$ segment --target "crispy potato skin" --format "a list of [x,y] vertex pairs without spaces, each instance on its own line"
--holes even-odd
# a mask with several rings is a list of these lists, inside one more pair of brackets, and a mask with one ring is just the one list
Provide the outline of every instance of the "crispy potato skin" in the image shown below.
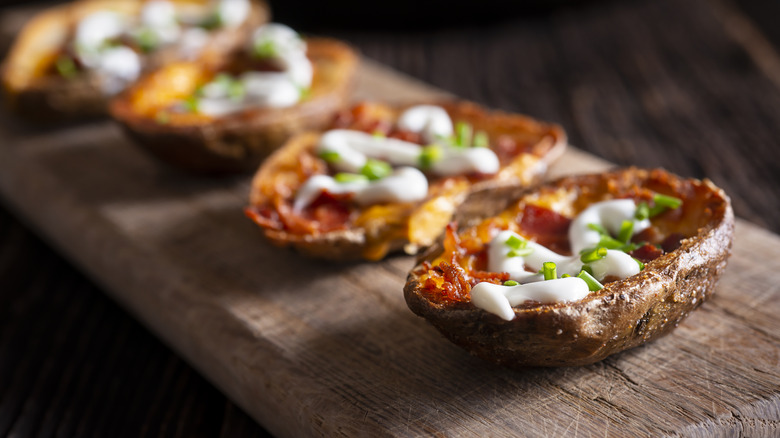
[[[485,130],[490,136],[506,134],[521,142],[532,138],[534,144],[530,151],[540,160],[530,168],[518,168],[519,163],[503,168],[495,177],[473,184],[470,188],[451,195],[447,199],[456,206],[461,204],[473,190],[483,190],[505,186],[527,186],[539,181],[549,165],[562,154],[566,146],[566,135],[560,126],[541,122],[521,115],[487,111],[473,102],[434,102],[445,108],[454,120],[462,120],[473,124],[475,128]],[[265,236],[276,246],[292,248],[305,256],[338,261],[377,260],[402,249],[411,254],[415,253],[434,242],[425,242],[420,245],[411,245],[408,239],[394,238],[387,241],[377,250],[367,252],[371,240],[370,233],[360,226],[347,229],[315,234],[301,235],[281,230],[263,229]],[[286,163],[297,160],[300,155],[314,149],[319,139],[320,133],[309,132],[294,137],[265,161],[254,177],[250,194],[250,205],[262,205],[268,203],[270,198],[267,188],[271,186],[277,170]],[[392,110],[400,115],[402,110],[413,105],[408,105]]]
[[[482,359],[508,367],[539,366],[578,366],[597,362],[612,354],[637,346],[668,333],[691,312],[712,296],[716,282],[726,266],[734,233],[734,218],[729,198],[709,180],[692,182],[697,188],[715,201],[711,219],[691,237],[683,240],[679,248],[652,261],[638,275],[609,283],[602,289],[577,302],[540,305],[531,308],[515,307],[515,318],[509,322],[471,305],[453,306],[431,300],[421,290],[419,281],[421,264],[410,272],[404,290],[405,301],[413,312],[425,318],[447,338]],[[632,168],[599,175],[565,178],[551,184],[552,187],[580,186],[597,187],[607,181],[641,185],[652,175],[667,174],[672,187],[682,180],[659,170],[649,171]],[[497,194],[485,191],[471,201],[479,203],[483,197],[486,206],[502,205],[491,198]],[[443,251],[440,245],[421,256],[420,261],[432,260]]]
[[314,85],[311,98],[294,106],[286,108],[260,108],[219,118],[184,124],[159,123],[155,118],[135,113],[130,99],[133,89],[128,90],[112,102],[111,113],[129,135],[139,146],[165,162],[188,171],[215,174],[248,172],[257,169],[259,163],[293,135],[300,132],[322,128],[331,122],[335,112],[347,105],[349,93],[357,66],[357,55],[350,47],[338,41],[324,38],[307,38],[308,54],[315,67],[320,85]]
[[[87,73],[70,79],[51,75],[43,75],[43,71],[51,65],[55,55],[66,42],[72,28],[82,18],[92,12],[103,9],[117,10],[130,15],[138,14],[142,2],[138,0],[81,0],[49,8],[34,17],[19,34],[3,64],[1,74],[6,104],[13,113],[35,122],[48,122],[98,117],[107,115],[110,97],[103,94],[95,78]],[[253,0],[249,18],[243,25],[235,29],[220,31],[206,49],[212,52],[228,51],[244,41],[246,33],[256,26],[269,21],[270,13],[266,4],[259,0]],[[155,68],[177,58],[172,51],[163,49],[146,58],[145,72]]]

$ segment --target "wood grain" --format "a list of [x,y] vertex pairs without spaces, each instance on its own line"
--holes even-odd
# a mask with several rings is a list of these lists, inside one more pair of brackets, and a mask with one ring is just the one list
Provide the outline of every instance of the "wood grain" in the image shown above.
[[[695,313],[669,337],[591,366],[573,369],[510,371],[487,365],[452,346],[406,308],[400,291],[412,258],[399,256],[378,264],[338,265],[308,260],[266,245],[257,229],[239,213],[249,189],[246,177],[204,180],[180,174],[137,152],[109,123],[98,123],[39,133],[16,128],[4,116],[2,129],[11,140],[0,147],[0,163],[8,163],[0,173],[0,191],[11,203],[120,302],[273,433],[282,436],[329,435],[412,435],[438,433],[455,436],[514,435],[520,432],[538,436],[706,433],[728,433],[775,430],[780,383],[776,292],[780,257],[780,238],[744,222],[739,222],[734,257],[714,300]],[[361,91],[379,98],[399,97],[403,89],[415,87],[414,98],[427,97],[426,89],[368,62],[360,75],[370,79]],[[573,150],[553,172],[591,171],[607,165]],[[86,331],[98,328],[86,322]]]

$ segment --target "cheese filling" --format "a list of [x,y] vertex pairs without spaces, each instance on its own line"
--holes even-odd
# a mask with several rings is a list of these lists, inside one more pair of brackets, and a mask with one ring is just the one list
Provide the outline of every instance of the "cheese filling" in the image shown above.
[[[576,301],[588,295],[590,291],[588,283],[577,276],[583,269],[584,265],[588,266],[596,280],[601,281],[608,277],[627,278],[640,272],[640,264],[628,254],[620,250],[608,249],[604,255],[596,260],[584,263],[581,258],[581,251],[597,247],[602,237],[597,228],[605,229],[615,236],[619,233],[625,221],[632,222],[632,235],[650,227],[649,219],[639,220],[635,218],[637,207],[632,199],[617,199],[592,204],[578,215],[570,225],[568,234],[574,256],[560,255],[539,244],[526,240],[512,231],[504,230],[497,234],[488,245],[488,270],[492,272],[505,272],[519,284],[510,286],[481,282],[471,289],[471,301],[477,307],[497,315],[506,320],[514,319],[512,307],[529,300],[544,303]],[[567,276],[546,281],[540,272],[545,262],[555,263],[558,276]],[[521,241],[523,248],[518,248]]]
[[[368,197],[369,201],[363,202],[358,192],[354,192],[356,202],[362,205],[383,202],[413,202],[426,199],[428,186],[424,174],[415,168],[423,168],[440,177],[473,173],[494,174],[499,170],[499,160],[495,153],[487,147],[466,147],[453,145],[450,139],[454,133],[453,124],[448,114],[443,108],[430,105],[420,105],[408,109],[400,115],[397,124],[400,129],[420,134],[424,140],[433,142],[437,153],[435,159],[424,160],[427,149],[417,144],[397,139],[374,135],[360,131],[342,129],[330,130],[322,135],[315,151],[327,160],[334,169],[341,172],[360,173],[371,160],[381,160],[404,169],[404,174],[415,174],[414,178],[403,179],[387,177],[373,183],[386,188],[391,195],[383,196],[381,202],[375,197]],[[294,204],[296,210],[300,211],[311,203],[322,190],[333,193],[354,193],[349,191],[353,186],[338,183],[317,176],[308,180],[298,192]],[[340,192],[333,192],[331,188],[336,188]],[[317,182],[311,182],[315,177]]]

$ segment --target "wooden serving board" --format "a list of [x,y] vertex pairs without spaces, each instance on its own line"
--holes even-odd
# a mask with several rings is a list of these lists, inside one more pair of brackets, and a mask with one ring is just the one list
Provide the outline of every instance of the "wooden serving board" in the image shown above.
[[[275,435],[295,437],[314,435],[568,436],[715,435],[754,434],[780,430],[780,303],[780,237],[738,220],[733,257],[713,299],[689,317],[668,337],[593,365],[579,368],[507,370],[482,362],[449,343],[429,325],[406,309],[401,288],[414,259],[401,255],[382,262],[342,265],[309,260],[266,244],[259,229],[242,215],[250,178],[204,179],[186,175],[161,165],[132,146],[109,121],[45,130],[23,126],[4,114],[0,116],[0,189],[3,199],[149,327]],[[357,96],[394,100],[422,100],[444,94],[372,63],[363,63]],[[609,164],[571,148],[551,170],[552,175],[603,170]]]

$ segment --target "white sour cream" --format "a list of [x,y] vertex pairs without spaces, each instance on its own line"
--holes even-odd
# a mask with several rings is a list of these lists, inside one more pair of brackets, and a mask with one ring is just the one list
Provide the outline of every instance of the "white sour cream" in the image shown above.
[[474,286],[471,291],[471,302],[477,307],[497,315],[507,321],[512,320],[515,316],[513,307],[530,300],[538,301],[542,303],[549,303],[575,301],[583,298],[588,295],[589,291],[587,284],[581,279],[574,277],[569,277],[541,282],[512,286],[506,286],[483,282]]
[[164,0],[156,0],[145,3],[141,11],[140,20],[141,27],[135,30],[137,33],[145,30],[150,31],[155,35],[157,44],[166,45],[176,42],[181,37],[181,29],[177,21],[176,11],[175,7],[171,2]]
[[371,205],[380,203],[401,202],[416,202],[426,198],[428,189],[427,179],[419,170],[409,167],[400,167],[387,177],[373,181],[363,180],[348,182],[338,182],[332,177],[325,175],[316,175],[308,179],[298,191],[293,207],[294,211],[300,211],[310,204],[323,192],[335,194],[354,194],[353,200],[359,205]]
[[448,137],[454,134],[453,124],[448,114],[443,108],[432,105],[419,105],[407,109],[399,118],[397,122],[398,127],[403,130],[419,133],[427,143],[431,143],[443,137]]
[[229,28],[234,28],[240,26],[247,18],[251,9],[251,5],[249,0],[220,0],[217,6],[217,11],[220,17],[222,25]]
[[[341,129],[328,131],[321,138],[317,148],[318,153],[335,152],[339,156],[332,163],[335,168],[341,171],[356,172],[365,164],[368,158],[382,159],[392,164],[419,167],[419,158],[423,149],[417,144],[393,138],[378,137],[365,132]],[[429,170],[436,175],[447,176],[472,173],[493,174],[499,170],[500,166],[498,158],[493,151],[487,148],[476,148],[456,147],[440,144],[441,156],[433,162]],[[447,136],[452,133],[452,123],[444,108],[428,105],[410,107],[399,118],[398,124],[399,128],[420,134],[438,136],[442,133],[448,132]]]
[[[589,293],[586,281],[575,277],[583,267],[579,254],[580,250],[594,247],[599,243],[600,235],[589,228],[588,224],[599,225],[616,235],[625,219],[634,221],[634,234],[650,226],[649,220],[638,221],[634,219],[637,204],[631,199],[605,201],[593,204],[580,213],[572,222],[569,229],[569,236],[574,256],[560,255],[537,243],[528,240],[525,249],[532,251],[527,255],[509,256],[513,249],[506,243],[511,239],[527,240],[512,231],[506,230],[499,232],[488,245],[488,270],[494,272],[507,272],[512,280],[523,284],[515,286],[505,286],[479,282],[472,290],[472,302],[476,306],[510,321],[515,315],[510,307],[528,300],[538,301],[543,303],[571,301],[581,299]],[[639,264],[628,254],[619,250],[607,250],[606,257],[587,264],[592,268],[594,278],[601,281],[608,277],[627,278],[640,272]],[[555,262],[558,277],[567,274],[573,277],[544,281],[543,275],[538,273],[545,262]]]
[[125,46],[120,46],[108,49],[101,53],[100,64],[94,68],[99,77],[102,90],[106,95],[113,95],[118,93],[139,77],[142,67],[140,58],[136,52]]

